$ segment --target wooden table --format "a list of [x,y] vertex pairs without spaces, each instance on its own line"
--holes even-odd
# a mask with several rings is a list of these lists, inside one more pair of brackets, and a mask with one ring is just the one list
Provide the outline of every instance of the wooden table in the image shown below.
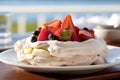
[[[94,73],[86,74],[66,75],[61,74],[41,73],[30,72],[24,71],[24,70],[17,67],[6,64],[0,62],[0,80],[70,80],[68,79],[77,80],[106,80],[110,79],[111,80],[120,78],[120,66],[116,66],[111,68],[108,68],[98,72]],[[120,46],[120,44],[116,43],[118,44],[113,43],[115,44],[112,43],[111,45]]]

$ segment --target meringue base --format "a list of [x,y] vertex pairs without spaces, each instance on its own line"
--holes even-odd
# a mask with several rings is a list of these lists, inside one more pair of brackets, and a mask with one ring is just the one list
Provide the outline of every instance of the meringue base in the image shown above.
[[32,58],[33,59],[27,59],[27,58],[20,61],[22,63],[30,65],[42,66],[46,66],[44,65],[49,66],[72,66],[87,65],[92,65],[101,64],[105,63],[105,61],[102,57],[98,55],[99,56],[93,56],[89,55],[91,56],[85,56],[75,55],[71,57],[67,57],[63,58],[65,57],[61,58],[53,57],[52,56],[48,58],[44,58],[38,57],[37,56]]

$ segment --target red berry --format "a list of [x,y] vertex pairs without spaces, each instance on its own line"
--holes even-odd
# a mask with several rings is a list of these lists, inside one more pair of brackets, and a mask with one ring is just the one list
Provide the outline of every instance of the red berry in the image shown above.
[[91,29],[87,31],[90,32],[95,38],[94,32],[95,31]]
[[51,31],[53,28],[60,28],[61,25],[61,21],[59,20],[55,20],[50,22],[49,22],[43,25],[45,26],[45,27]]
[[75,27],[73,23],[72,18],[70,15],[67,15],[64,20],[62,24],[61,25],[61,29],[70,29],[71,31],[75,31]]
[[59,20],[56,20],[49,22],[45,24],[44,23],[45,27],[52,27],[50,28],[56,27],[60,27],[61,23],[61,21]]
[[56,29],[56,30],[53,34],[56,36],[57,40],[58,40],[62,39],[60,37],[61,33],[61,29],[59,28],[60,29]]
[[61,29],[66,29],[70,30],[72,34],[71,35],[71,40],[74,41],[79,41],[80,42],[81,41],[79,37],[78,32],[79,28],[75,27],[72,21],[72,19],[70,15],[67,15],[64,20],[61,26]]
[[75,33],[77,32],[72,32],[71,39],[72,41],[76,41],[80,42],[82,40],[80,39],[78,34]]
[[94,38],[94,35],[93,35],[89,32],[85,30],[79,30],[79,35],[80,39],[84,40],[82,41],[87,40],[91,38]]
[[78,33],[80,29],[78,27],[74,26],[75,28],[76,33]]
[[38,36],[37,39],[37,41],[43,41],[48,40],[48,36],[51,32],[45,28],[44,28],[42,29],[41,30],[41,31]]
[[59,27],[54,27],[56,28],[52,28],[51,32],[54,33],[60,29]]

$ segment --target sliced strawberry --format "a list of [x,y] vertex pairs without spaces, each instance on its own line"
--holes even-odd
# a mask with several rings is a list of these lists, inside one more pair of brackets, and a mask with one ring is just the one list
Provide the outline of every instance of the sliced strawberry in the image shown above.
[[72,19],[70,15],[67,15],[64,20],[61,26],[61,29],[72,29],[70,30],[75,31],[75,29],[74,25],[72,21]]
[[80,42],[82,40],[78,37],[80,36],[74,32],[72,32],[71,39],[72,41],[76,41]]
[[95,31],[91,29],[87,31],[90,32],[95,38],[94,32]]
[[60,27],[54,27],[56,28],[52,28],[51,31],[53,33],[55,33],[58,29],[59,31]]
[[94,36],[94,30],[93,29],[89,29],[85,27],[85,28],[82,29],[85,30],[89,32]]
[[46,24],[43,25],[51,30],[53,28],[60,27],[61,25],[61,21],[59,20],[54,20],[54,21],[46,23]]
[[42,29],[41,30],[41,31],[38,36],[37,39],[37,41],[43,41],[48,40],[48,36],[51,32],[45,28],[44,28]]
[[79,30],[79,35],[80,39],[84,40],[82,41],[87,40],[91,38],[94,38],[94,36],[89,32],[85,30]]
[[80,33],[79,32],[80,29],[78,27],[74,26],[75,28],[76,33]]
[[57,37],[57,40],[61,40],[61,36],[60,38],[61,33],[61,29],[59,27],[57,30],[56,28],[56,32],[55,30],[53,34]]
[[61,26],[62,31],[63,29],[67,29],[71,31],[72,32],[71,39],[73,41],[81,41],[76,31],[76,29],[72,21],[72,19],[70,15],[67,15],[64,20]]

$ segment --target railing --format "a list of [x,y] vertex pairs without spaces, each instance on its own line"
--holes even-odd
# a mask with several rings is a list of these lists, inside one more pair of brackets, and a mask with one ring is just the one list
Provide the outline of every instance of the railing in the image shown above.
[[[61,14],[64,13],[71,14],[74,19],[76,17],[76,13],[78,13],[83,12],[88,14],[86,16],[88,17],[92,15],[94,13],[98,12],[102,12],[102,13],[104,16],[108,14],[106,13],[116,12],[120,12],[120,5],[92,5],[86,6],[88,5],[84,6],[75,6],[71,5],[73,6],[0,6],[0,12],[7,12],[16,13],[18,14],[18,18],[17,22],[18,26],[18,33],[22,33],[26,32],[26,18],[25,14],[28,13],[38,13],[37,18],[37,25],[40,26],[44,23],[46,22],[46,14],[49,13],[55,13],[54,18],[56,19],[60,19],[62,18]],[[10,20],[10,17],[9,18]]]

